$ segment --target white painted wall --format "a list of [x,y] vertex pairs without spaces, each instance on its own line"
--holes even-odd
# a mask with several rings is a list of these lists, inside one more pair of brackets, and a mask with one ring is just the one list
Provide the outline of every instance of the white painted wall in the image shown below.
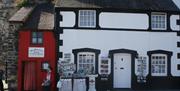
[[60,27],[74,27],[75,25],[75,19],[76,21],[75,16],[76,16],[74,12],[70,11],[62,11],[61,10],[60,15],[62,15],[62,21],[60,23]]
[[179,20],[180,19],[180,15],[171,15],[170,18],[170,25],[172,30],[176,31],[180,31],[180,25],[177,25],[177,20]]
[[148,29],[149,25],[149,18],[147,14],[126,13],[112,13],[102,12],[104,13],[100,13],[99,18],[99,24],[101,28],[116,28],[131,29]]
[[154,50],[163,49],[161,50],[173,51],[173,55],[171,61],[172,64],[171,65],[172,75],[175,76],[180,76],[180,71],[177,70],[177,66],[178,62],[180,65],[180,60],[177,59],[177,54],[180,50],[180,49],[177,49],[177,44],[178,38],[175,32],[148,32],[128,31],[113,31],[91,30],[77,30],[73,29],[73,31],[69,29],[64,29],[64,33],[61,35],[61,39],[63,39],[63,45],[59,50],[64,53],[71,53],[72,55],[72,63],[74,59],[74,55],[72,53],[72,49],[83,48],[91,48],[100,49],[101,51],[100,57],[107,57],[109,52],[109,50],[125,48],[125,49],[138,50],[136,51],[140,54],[138,55],[143,55],[147,56],[147,51]]

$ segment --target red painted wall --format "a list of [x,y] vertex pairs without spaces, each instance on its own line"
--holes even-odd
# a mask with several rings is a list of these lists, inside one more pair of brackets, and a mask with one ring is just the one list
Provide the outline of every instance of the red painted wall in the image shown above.
[[[37,90],[35,91],[42,91],[42,87],[41,85],[43,81],[46,77],[46,71],[43,71],[41,68],[41,64],[43,61],[47,61],[49,62],[51,67],[52,67],[51,77],[52,83],[51,87],[51,91],[55,91],[56,86],[55,75],[56,56],[55,39],[55,38],[52,31],[42,31],[43,33],[43,44],[41,45],[35,45],[31,44],[31,30],[25,30],[23,31],[19,31],[19,38],[18,43],[19,41],[18,52],[18,91],[22,91],[23,81],[23,76],[22,78],[23,72],[23,62],[25,62],[32,61],[36,63],[36,68],[37,76],[36,74],[37,84],[36,86]],[[29,58],[28,55],[28,48],[30,47],[44,47],[45,51],[45,55],[44,58]]]

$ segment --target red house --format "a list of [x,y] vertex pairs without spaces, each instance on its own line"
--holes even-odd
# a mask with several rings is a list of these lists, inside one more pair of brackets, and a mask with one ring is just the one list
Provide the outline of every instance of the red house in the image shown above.
[[[49,4],[42,4],[37,6],[32,10],[32,11],[29,17],[28,17],[25,22],[23,18],[22,24],[23,22],[23,26],[19,31],[19,36],[18,59],[18,91],[43,91],[42,83],[43,83],[46,78],[47,74],[46,68],[47,70],[48,66],[48,64],[51,68],[51,72],[50,79],[51,80],[50,91],[55,91],[55,78],[56,70],[55,72],[56,66],[56,56],[55,39],[53,31],[54,25],[53,5]],[[12,18],[11,23],[16,21],[12,21],[13,19]]]

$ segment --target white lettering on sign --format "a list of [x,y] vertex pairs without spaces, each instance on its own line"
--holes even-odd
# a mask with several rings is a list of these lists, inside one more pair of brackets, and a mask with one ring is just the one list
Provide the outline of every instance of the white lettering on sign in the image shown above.
[[36,47],[29,47],[28,53],[28,57],[44,57],[44,48]]

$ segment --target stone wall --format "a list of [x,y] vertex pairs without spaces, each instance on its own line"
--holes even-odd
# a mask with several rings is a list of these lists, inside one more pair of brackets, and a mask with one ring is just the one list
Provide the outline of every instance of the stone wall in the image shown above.
[[3,8],[13,7],[15,4],[13,0],[0,0],[0,7]]
[[17,8],[0,8],[0,63],[4,65],[5,65],[5,72],[7,72],[7,80],[10,81],[14,80],[15,82],[17,79],[17,64],[18,54],[17,50],[18,46],[18,31],[17,31],[20,27],[22,25],[18,24],[10,24],[8,21],[8,20],[17,10]]

